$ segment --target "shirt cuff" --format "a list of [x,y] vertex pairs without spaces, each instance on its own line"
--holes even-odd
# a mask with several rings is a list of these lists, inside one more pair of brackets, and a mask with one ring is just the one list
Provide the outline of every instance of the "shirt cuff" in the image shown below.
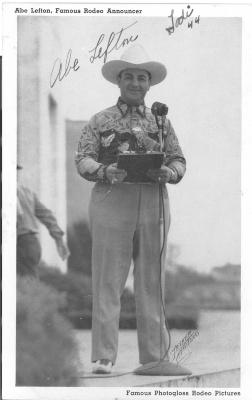
[[78,170],[80,175],[84,176],[86,173],[91,174],[95,173],[97,170],[97,169],[103,164],[99,163],[92,158],[88,157],[88,158],[83,159],[78,162]]

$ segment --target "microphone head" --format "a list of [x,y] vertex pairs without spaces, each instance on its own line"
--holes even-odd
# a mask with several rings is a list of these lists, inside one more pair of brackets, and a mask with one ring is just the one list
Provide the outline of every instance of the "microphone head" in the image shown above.
[[168,108],[166,104],[158,102],[154,102],[151,108],[151,111],[154,116],[163,116],[167,115],[168,111]]

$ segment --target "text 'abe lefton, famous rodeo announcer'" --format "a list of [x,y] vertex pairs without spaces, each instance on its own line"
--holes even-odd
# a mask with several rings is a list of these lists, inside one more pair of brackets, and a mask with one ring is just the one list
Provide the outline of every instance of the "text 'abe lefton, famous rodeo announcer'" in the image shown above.
[[[158,360],[165,355],[168,345],[168,336],[164,321],[164,315],[160,316],[160,299],[162,298],[160,280],[164,273],[160,274],[160,186],[164,203],[165,241],[165,250],[170,220],[169,203],[166,183],[177,184],[185,173],[186,163],[170,120],[165,120],[163,149],[160,149],[159,130],[154,116],[149,108],[145,105],[144,98],[151,86],[158,84],[166,78],[166,67],[161,63],[152,61],[140,45],[134,45],[125,51],[120,60],[109,61],[102,66],[102,73],[105,79],[119,86],[120,96],[116,104],[94,115],[83,129],[79,142],[76,157],[76,163],[79,174],[85,179],[96,182],[92,192],[89,209],[90,226],[92,237],[92,283],[93,303],[92,326],[92,362],[95,362],[93,373],[109,373],[116,360],[118,344],[118,332],[120,309],[120,299],[129,271],[132,258],[134,262],[134,286],[140,363],[144,364]],[[148,170],[145,179],[138,180],[136,172],[136,180],[129,179],[126,171],[117,168],[117,159],[119,154],[127,152],[138,153],[161,152],[165,153],[163,165],[158,169]]]

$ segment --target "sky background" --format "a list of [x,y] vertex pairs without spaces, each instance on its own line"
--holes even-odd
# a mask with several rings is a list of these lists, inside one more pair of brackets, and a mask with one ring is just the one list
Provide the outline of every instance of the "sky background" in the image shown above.
[[[69,73],[60,84],[64,94],[63,103],[66,117],[73,120],[87,120],[95,113],[114,104],[119,94],[117,86],[106,81],[101,74],[103,59],[97,59],[94,63],[90,62],[90,50],[94,48],[101,33],[105,35],[103,43],[104,48],[111,32],[117,32],[136,22],[122,34],[122,39],[139,36],[135,42],[144,46],[152,60],[163,62],[167,68],[167,77],[165,81],[151,88],[146,97],[146,105],[150,107],[155,100],[168,104],[169,110],[168,116],[174,127],[187,161],[187,172],[182,181],[176,186],[168,185],[170,197],[172,220],[169,241],[179,246],[180,254],[177,261],[206,272],[212,267],[224,264],[228,262],[240,263],[240,190],[241,92],[241,18],[201,18],[199,24],[194,22],[193,28],[188,28],[186,22],[171,35],[165,30],[171,23],[168,17],[91,17],[52,17],[63,42],[62,48],[55,51],[55,58],[59,57],[64,60],[68,50],[72,48],[72,59],[78,58],[80,69]],[[107,60],[119,58],[126,47],[111,51]],[[191,16],[198,17],[197,10]]]

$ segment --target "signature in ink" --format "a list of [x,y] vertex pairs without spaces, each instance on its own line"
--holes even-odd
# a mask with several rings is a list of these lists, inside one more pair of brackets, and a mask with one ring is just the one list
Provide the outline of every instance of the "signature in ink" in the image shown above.
[[56,80],[61,81],[68,75],[71,70],[76,71],[80,68],[78,57],[73,60],[72,59],[72,49],[69,49],[66,56],[65,63],[63,63],[61,59],[57,58],[54,63],[53,66],[50,76],[50,87],[52,88],[55,84],[58,81]]
[[[192,343],[195,338],[199,335],[199,331],[197,330],[194,331],[190,330],[178,344],[174,346],[171,352],[171,361],[175,361],[178,363],[183,361],[190,356],[191,352],[189,348],[190,343]],[[186,358],[184,354],[187,349],[187,356]]]
[[[170,20],[171,25],[170,26],[166,28],[166,30],[171,36],[175,31],[175,29],[182,25],[193,13],[195,9],[191,9],[190,5],[187,6],[187,11],[183,10],[180,16],[176,18],[174,16],[174,11],[173,9],[168,17]],[[188,28],[192,28],[193,24],[193,20],[189,20],[191,21],[188,21]],[[195,23],[199,23],[200,16],[196,17],[194,21]]]
[[103,58],[103,63],[105,63],[109,54],[114,50],[117,50],[124,46],[129,44],[134,41],[138,39],[138,35],[133,36],[133,35],[123,39],[123,33],[131,27],[137,23],[137,21],[126,27],[121,28],[121,30],[117,32],[111,32],[109,37],[106,40],[105,34],[101,34],[95,46],[92,50],[88,52],[93,54],[91,56],[89,59],[91,63],[95,63],[93,62],[98,58]]

